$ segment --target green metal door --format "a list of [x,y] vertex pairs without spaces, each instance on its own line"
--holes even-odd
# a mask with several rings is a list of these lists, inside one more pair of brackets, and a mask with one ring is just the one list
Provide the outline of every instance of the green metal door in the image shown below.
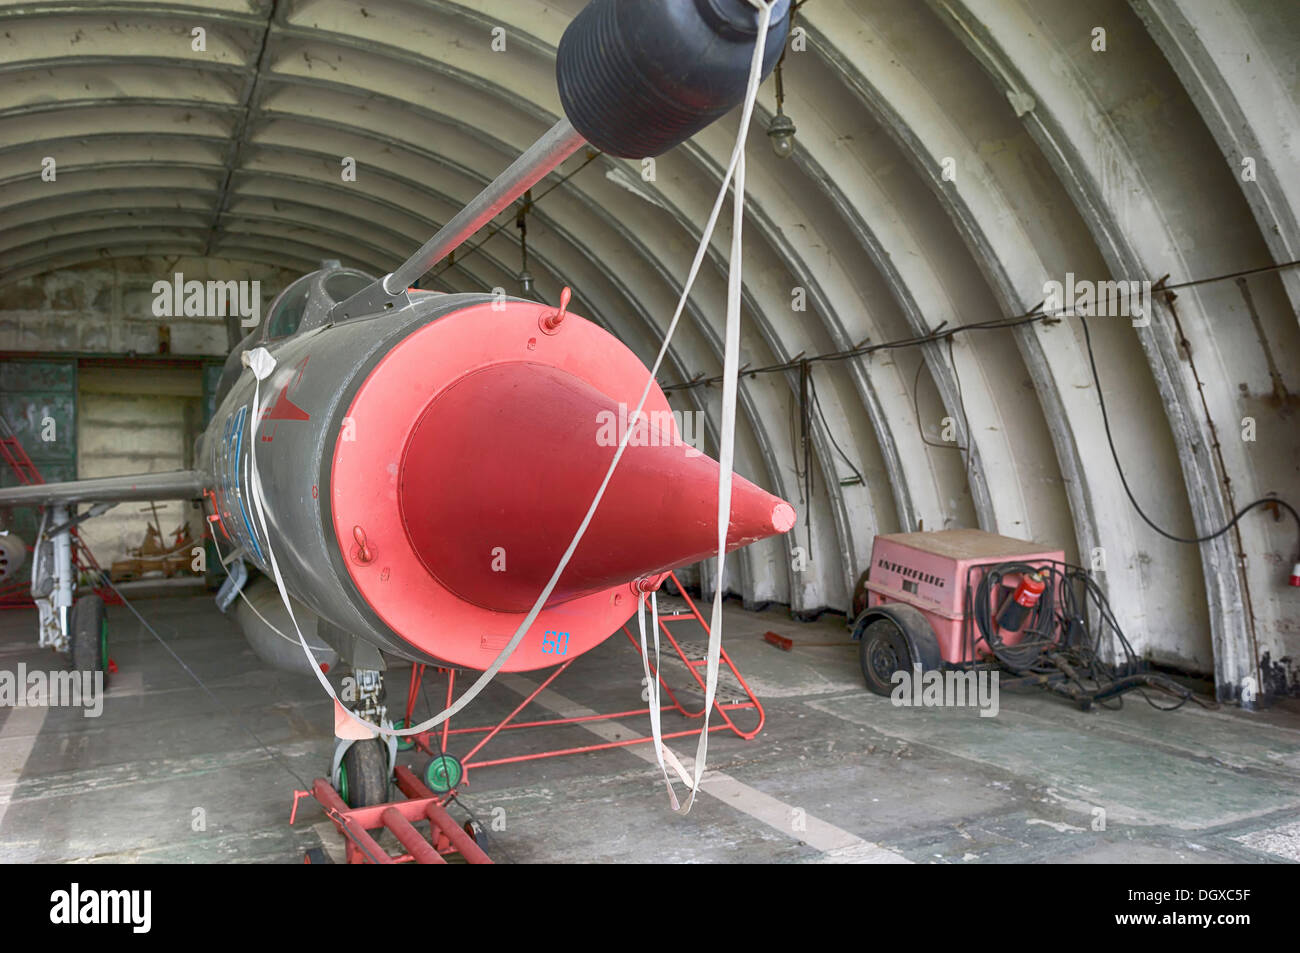
[[[0,362],[0,415],[7,421],[46,483],[77,479],[76,415],[77,370],[75,361],[43,361],[9,360]],[[36,510],[20,508],[13,511],[10,527],[30,545],[35,535],[37,520]],[[8,466],[0,462],[0,486],[13,486],[22,482]]]

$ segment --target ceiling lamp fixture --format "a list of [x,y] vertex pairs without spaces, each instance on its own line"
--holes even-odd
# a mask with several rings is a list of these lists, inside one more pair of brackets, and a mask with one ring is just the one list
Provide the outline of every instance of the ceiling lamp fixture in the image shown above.
[[518,280],[521,290],[521,296],[542,303],[547,303],[533,287],[534,278],[528,268],[528,254],[526,241],[527,225],[527,213],[532,210],[533,203],[531,189],[525,192],[519,207],[516,220],[516,226],[519,230],[521,253],[521,270],[518,276]]
[[778,112],[771,121],[767,131],[774,153],[781,158],[787,158],[794,152],[796,128],[792,120],[778,108]]
[[786,45],[774,69],[775,89],[777,110],[769,124],[767,131],[774,153],[780,158],[787,158],[794,152],[796,127],[794,123],[784,112],[783,62],[789,49],[790,37],[794,36],[793,26],[795,13],[800,4],[795,4],[791,10],[791,28]]

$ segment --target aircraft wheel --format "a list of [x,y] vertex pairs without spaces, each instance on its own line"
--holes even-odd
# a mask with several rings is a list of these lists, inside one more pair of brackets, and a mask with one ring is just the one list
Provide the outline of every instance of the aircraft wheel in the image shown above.
[[388,801],[389,780],[387,746],[377,739],[356,742],[349,747],[343,758],[339,772],[339,792],[344,801],[352,808],[371,806]]
[[73,670],[87,672],[100,671],[107,672],[108,659],[107,636],[108,628],[106,608],[102,599],[97,595],[88,595],[78,599],[73,606],[69,622],[71,662]]

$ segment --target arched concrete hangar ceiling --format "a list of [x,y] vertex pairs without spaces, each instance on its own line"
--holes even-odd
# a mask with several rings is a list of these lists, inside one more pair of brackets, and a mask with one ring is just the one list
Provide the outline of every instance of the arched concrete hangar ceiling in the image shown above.
[[[788,368],[743,378],[738,469],[797,504],[801,523],[792,537],[755,546],[737,561],[732,584],[750,603],[787,602],[798,613],[847,608],[876,533],[970,526],[1064,546],[1071,558],[1093,564],[1137,649],[1157,661],[1217,674],[1221,697],[1299,690],[1300,610],[1286,579],[1297,533],[1281,515],[1257,509],[1211,543],[1181,546],[1152,531],[1129,503],[1108,446],[1078,317],[1008,320],[1034,311],[1058,281],[1065,292],[1104,280],[1159,281],[1144,316],[1096,316],[1089,324],[1118,454],[1150,519],[1176,535],[1192,537],[1223,525],[1241,504],[1271,493],[1294,499],[1297,489],[1300,271],[1276,267],[1300,258],[1300,5],[1278,0],[806,0],[783,65],[784,111],[798,127],[794,154],[781,159],[760,134],[751,139],[742,363]],[[114,255],[199,256],[301,266],[331,256],[380,274],[392,268],[562,114],[553,75],[556,44],[584,0],[309,0],[178,2],[29,2],[1,4],[0,179],[3,183],[0,285]],[[575,305],[652,358],[682,282],[736,130],[734,114],[658,160],[650,182],[638,162],[580,153],[538,187],[528,229],[529,267],[547,299],[571,284]],[[665,370],[665,385],[719,375],[728,237],[720,231]],[[520,252],[512,211],[478,251],[437,268],[425,285],[446,290],[517,289]],[[702,383],[672,391],[676,407],[716,414],[718,388]],[[901,348],[873,347],[978,323],[1008,324]],[[766,128],[778,108],[772,79],[763,86],[756,121]],[[866,343],[853,357],[802,363]],[[40,177],[44,157],[57,160],[55,182]],[[355,182],[341,175],[345,157],[356,161]]]

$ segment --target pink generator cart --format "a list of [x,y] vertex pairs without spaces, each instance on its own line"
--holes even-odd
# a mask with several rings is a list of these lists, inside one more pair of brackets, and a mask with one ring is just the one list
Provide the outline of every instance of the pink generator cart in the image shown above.
[[[874,540],[870,567],[854,603],[866,604],[853,623],[853,638],[860,641],[860,661],[868,687],[879,695],[891,694],[893,673],[920,665],[923,671],[954,665],[976,664],[989,660],[990,650],[972,621],[972,599],[986,570],[1011,563],[1046,568],[1064,563],[1064,551],[975,529],[958,529],[941,531],[879,535]],[[1013,572],[1003,574],[989,594],[991,614],[997,614],[1019,588],[1023,574]],[[1025,634],[1020,631],[1002,631],[997,634],[1007,646],[1016,644]]]

